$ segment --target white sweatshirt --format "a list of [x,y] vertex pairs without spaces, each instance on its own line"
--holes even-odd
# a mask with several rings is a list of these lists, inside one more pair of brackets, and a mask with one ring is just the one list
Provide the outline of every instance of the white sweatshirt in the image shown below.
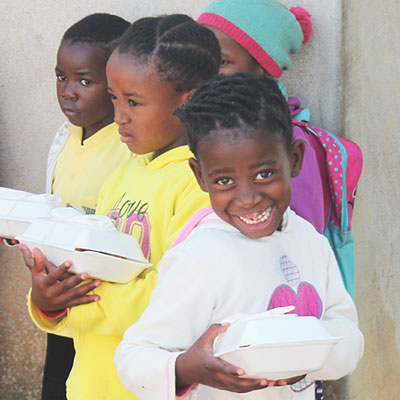
[[357,316],[354,303],[344,287],[334,255],[325,237],[317,233],[311,224],[299,217],[290,209],[285,213],[283,228],[270,236],[257,239],[249,239],[213,214],[205,219],[209,221],[197,227],[184,242],[164,254],[159,271],[159,283],[152,295],[150,303],[138,322],[128,329],[116,352],[114,360],[121,380],[127,389],[143,400],[175,400],[175,360],[180,353],[190,347],[210,326],[235,313],[257,313],[280,306],[295,305],[297,315],[313,315],[319,318],[332,336],[344,336],[343,340],[336,345],[324,367],[320,370],[308,375],[306,379],[295,385],[257,390],[246,394],[237,394],[200,385],[185,395],[185,399],[213,400],[232,399],[266,400],[271,399],[315,399],[313,379],[324,380],[337,379],[351,373],[355,368],[363,353],[363,337],[357,326]]

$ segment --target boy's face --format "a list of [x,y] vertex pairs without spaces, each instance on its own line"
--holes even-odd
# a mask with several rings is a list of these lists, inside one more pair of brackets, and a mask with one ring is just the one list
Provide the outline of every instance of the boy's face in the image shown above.
[[266,138],[262,138],[258,135],[252,138],[233,138],[223,134],[219,137],[213,134],[198,142],[198,161],[191,159],[190,164],[202,189],[209,193],[212,206],[217,215],[222,219],[236,228],[247,237],[255,239],[271,235],[281,227],[283,215],[290,203],[292,195],[291,177],[297,176],[301,168],[304,150],[304,143],[300,141],[295,142],[293,149],[289,154],[283,141],[276,135]]
[[258,75],[267,74],[260,64],[257,63],[246,50],[222,31],[209,25],[203,25],[214,33],[218,41],[221,48],[221,60],[220,73],[224,75],[232,75],[236,73],[243,72],[253,73]]
[[178,93],[171,83],[166,81],[160,81],[159,75],[154,66],[142,62],[136,59],[128,53],[121,53],[114,51],[108,61],[106,70],[108,81],[108,87],[115,110],[115,122],[118,124],[122,142],[126,143],[129,149],[136,154],[144,154],[155,151],[155,157],[173,148],[187,143],[184,126],[177,117],[172,114],[174,110],[185,102],[189,96],[189,92]]
[[57,80],[57,95],[60,106],[63,112],[74,125],[86,128],[86,134],[92,134],[112,122],[113,118],[113,107],[107,91],[107,83],[105,69],[108,56],[107,52],[99,45],[78,42],[72,43],[68,40],[62,42],[58,51],[57,58],[57,64],[55,69]]

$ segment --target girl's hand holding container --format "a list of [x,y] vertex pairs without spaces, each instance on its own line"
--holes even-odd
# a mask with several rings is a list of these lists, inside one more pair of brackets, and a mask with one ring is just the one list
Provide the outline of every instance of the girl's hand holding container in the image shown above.
[[233,392],[244,393],[267,387],[278,386],[282,386],[296,383],[305,377],[303,376],[295,377],[276,381],[272,380],[262,379],[244,378],[245,372],[240,368],[234,366],[218,357],[213,356],[213,347],[214,341],[218,335],[226,331],[230,324],[213,324],[208,329],[187,351],[178,356],[176,363],[176,381],[177,391],[184,391],[186,387],[195,384],[201,384]]
[[31,296],[34,303],[40,310],[45,311],[65,310],[67,308],[73,307],[78,305],[91,303],[100,299],[98,295],[88,295],[89,292],[93,290],[101,284],[101,280],[94,280],[84,284],[80,285],[83,281],[89,279],[86,273],[68,276],[68,270],[71,266],[70,262],[65,262],[58,267],[48,261],[41,251],[35,248],[31,253],[27,246],[20,244],[20,249],[23,255],[25,263],[32,275],[32,289]]

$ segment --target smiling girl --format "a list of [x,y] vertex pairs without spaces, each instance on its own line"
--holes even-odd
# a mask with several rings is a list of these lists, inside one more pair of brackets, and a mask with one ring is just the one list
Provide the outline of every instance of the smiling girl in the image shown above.
[[193,156],[188,147],[185,128],[178,118],[172,115],[173,110],[186,102],[194,89],[218,72],[220,61],[220,49],[214,34],[185,15],[173,15],[164,17],[144,18],[134,23],[125,33],[114,50],[107,65],[108,90],[111,96],[121,139],[137,157],[128,161],[115,171],[102,188],[96,213],[110,216],[119,230],[136,237],[144,254],[154,265],[126,285],[95,280],[77,287],[88,275],[72,276],[62,282],[57,281],[67,269],[65,262],[59,269],[50,264],[38,250],[34,250],[34,258],[24,249],[25,259],[32,269],[32,288],[29,305],[32,318],[40,328],[49,332],[58,332],[67,327],[72,328],[76,357],[67,385],[67,397],[72,400],[103,399],[136,399],[124,388],[119,379],[113,361],[114,352],[125,330],[138,319],[148,303],[150,295],[157,282],[158,262],[193,213],[209,204],[208,196],[199,188],[187,161]]
[[[190,147],[195,156],[190,163],[200,186],[210,197],[212,208],[205,217],[192,220],[187,226],[196,226],[185,240],[167,252],[160,263],[158,287],[154,290],[149,305],[138,322],[127,330],[115,356],[118,373],[125,386],[142,400],[182,398],[204,400],[248,399],[259,400],[297,399],[314,400],[314,379],[337,379],[354,371],[363,351],[363,337],[357,326],[357,315],[354,303],[344,287],[334,255],[325,237],[319,234],[311,224],[294,213],[289,207],[292,194],[291,181],[300,171],[304,152],[304,142],[293,140],[291,117],[285,100],[275,82],[265,77],[242,73],[229,77],[219,76],[196,91],[188,103],[175,112],[187,125]],[[244,378],[245,371],[213,356],[213,342],[217,335],[230,328],[218,322],[237,313],[253,314],[278,307],[295,306],[294,314],[318,317],[331,335],[345,338],[334,348],[322,369],[304,376],[290,377],[277,381]]]

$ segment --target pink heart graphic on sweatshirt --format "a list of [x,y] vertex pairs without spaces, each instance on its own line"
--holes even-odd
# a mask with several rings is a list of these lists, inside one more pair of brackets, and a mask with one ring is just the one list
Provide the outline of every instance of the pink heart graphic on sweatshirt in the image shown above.
[[296,308],[290,313],[294,313],[300,316],[313,316],[320,318],[322,314],[322,308],[323,310],[322,302],[314,286],[306,282],[301,282],[297,289],[297,293],[290,287],[285,284],[279,286],[275,289],[268,306],[268,310],[279,307],[283,307],[292,305]]

